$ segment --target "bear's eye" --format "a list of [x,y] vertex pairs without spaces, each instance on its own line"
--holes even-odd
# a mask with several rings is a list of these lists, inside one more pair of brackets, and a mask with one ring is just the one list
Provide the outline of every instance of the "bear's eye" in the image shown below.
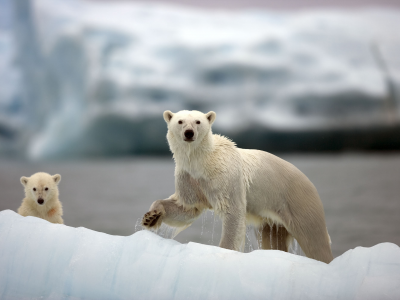
[[47,188],[46,186],[45,191],[48,191],[48,187]]
[[200,121],[196,121],[196,124],[200,124],[201,122]]
[[33,191],[36,191],[36,188],[33,188]]
[[180,120],[179,119],[178,124],[182,124],[182,121]]

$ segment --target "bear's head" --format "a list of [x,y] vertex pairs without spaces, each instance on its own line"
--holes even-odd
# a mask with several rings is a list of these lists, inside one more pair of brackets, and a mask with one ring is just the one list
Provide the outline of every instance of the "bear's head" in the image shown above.
[[58,199],[58,185],[62,177],[58,174],[52,176],[47,173],[40,172],[36,173],[30,177],[21,176],[20,180],[25,189],[25,194],[27,198],[33,201],[40,206],[44,205],[56,198]]
[[216,112],[211,111],[206,114],[198,111],[180,111],[176,113],[172,113],[171,111],[167,110],[163,114],[165,120],[168,126],[168,134],[173,136],[175,140],[179,143],[193,144],[197,144],[201,142],[207,134],[211,134],[211,127],[216,118]]

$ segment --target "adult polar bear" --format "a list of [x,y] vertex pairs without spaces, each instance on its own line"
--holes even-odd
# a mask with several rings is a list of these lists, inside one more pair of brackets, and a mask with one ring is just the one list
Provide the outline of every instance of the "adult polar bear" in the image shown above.
[[333,259],[330,246],[330,239],[326,229],[324,211],[316,189],[307,177],[291,164],[269,153],[257,150],[240,149],[230,140],[223,136],[212,134],[211,127],[216,118],[216,113],[212,111],[206,114],[196,111],[181,111],[175,114],[166,110],[163,115],[168,127],[167,139],[176,164],[175,173],[175,193],[167,199],[155,201],[143,218],[142,225],[147,228],[158,228],[162,222],[182,230],[186,228],[206,209],[213,209],[222,219],[222,235],[219,247],[240,251],[244,247],[246,224],[251,224],[262,229],[262,248],[287,251],[294,236],[308,257],[328,263]]

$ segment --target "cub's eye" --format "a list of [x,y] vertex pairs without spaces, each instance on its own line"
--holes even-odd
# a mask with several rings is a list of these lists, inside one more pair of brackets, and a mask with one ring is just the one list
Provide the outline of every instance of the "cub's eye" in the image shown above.
[[196,124],[200,124],[201,122],[200,121],[196,121]]
[[33,191],[36,191],[36,188],[33,188]]
[[48,191],[48,187],[47,188],[46,186],[45,191]]
[[180,120],[179,119],[178,124],[182,124],[182,121]]

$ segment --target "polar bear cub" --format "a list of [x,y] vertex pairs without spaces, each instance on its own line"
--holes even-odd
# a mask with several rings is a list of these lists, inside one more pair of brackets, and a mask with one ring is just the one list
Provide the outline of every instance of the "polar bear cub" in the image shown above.
[[25,197],[23,200],[21,205],[18,210],[18,213],[23,216],[32,216],[44,219],[50,222],[55,223],[63,224],[62,214],[63,215],[62,205],[59,199],[59,194],[58,185],[62,177],[58,174],[52,176],[48,173],[40,172],[34,174],[30,177],[21,176],[20,180],[25,190]]
[[263,249],[275,249],[287,251],[294,237],[308,257],[328,263],[333,259],[330,246],[330,240],[326,227],[323,206],[316,189],[307,177],[293,165],[267,152],[256,150],[239,149],[230,139],[212,133],[211,127],[216,118],[216,113],[211,111],[206,114],[196,111],[181,111],[176,114],[166,110],[163,115],[168,127],[167,139],[175,161],[175,193],[165,200],[157,200],[150,207],[150,211],[143,216],[142,225],[146,228],[158,228],[162,222],[182,230],[186,228],[206,209],[213,209],[222,219],[222,235],[219,247],[240,251],[244,248],[246,225],[251,224],[259,229]]

